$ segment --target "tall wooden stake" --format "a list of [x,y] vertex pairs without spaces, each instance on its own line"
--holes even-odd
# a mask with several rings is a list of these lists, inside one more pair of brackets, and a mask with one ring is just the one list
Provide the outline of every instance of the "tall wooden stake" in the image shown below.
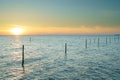
[[87,50],[87,38],[85,41],[85,47]]
[[29,40],[31,43],[31,36]]
[[67,43],[65,43],[65,54],[67,54]]
[[98,49],[99,47],[99,37],[98,39]]
[[118,35],[118,43],[119,41],[119,37],[120,35]]
[[24,45],[22,45],[22,67],[24,67]]
[[107,36],[106,38],[106,46],[107,44]]
[[95,40],[94,38],[94,42],[95,44]]

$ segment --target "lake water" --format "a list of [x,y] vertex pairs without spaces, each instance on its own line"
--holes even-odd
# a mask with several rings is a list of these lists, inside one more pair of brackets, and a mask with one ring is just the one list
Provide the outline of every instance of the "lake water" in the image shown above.
[[[73,36],[0,36],[0,80],[120,80],[120,43],[119,36],[109,35],[102,35],[96,36],[98,35],[84,36],[75,35]],[[21,66],[22,52],[22,46],[23,44],[25,48],[24,55],[25,59],[24,68]],[[65,55],[65,43],[67,43],[67,52]],[[31,42],[30,40],[31,37]],[[99,37],[99,42],[98,40]]]

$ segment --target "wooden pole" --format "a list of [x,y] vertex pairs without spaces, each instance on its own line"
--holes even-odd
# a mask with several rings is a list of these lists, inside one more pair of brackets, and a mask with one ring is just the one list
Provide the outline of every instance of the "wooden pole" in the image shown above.
[[115,41],[115,35],[113,36],[114,38],[114,43]]
[[31,36],[29,40],[31,43]]
[[24,45],[22,45],[22,67],[24,67]]
[[94,39],[94,44],[95,42],[95,37]]
[[65,55],[67,52],[67,43],[65,43]]
[[87,38],[85,41],[85,47],[87,50]]
[[106,46],[107,44],[107,36],[106,38]]
[[119,34],[118,36],[118,43],[119,41]]
[[98,39],[98,49],[99,47],[99,37]]

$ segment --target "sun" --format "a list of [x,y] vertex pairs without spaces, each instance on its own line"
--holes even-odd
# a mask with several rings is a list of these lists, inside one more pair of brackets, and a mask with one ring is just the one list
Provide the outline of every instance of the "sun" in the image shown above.
[[14,28],[10,31],[15,35],[21,35],[23,33],[23,29],[21,28]]

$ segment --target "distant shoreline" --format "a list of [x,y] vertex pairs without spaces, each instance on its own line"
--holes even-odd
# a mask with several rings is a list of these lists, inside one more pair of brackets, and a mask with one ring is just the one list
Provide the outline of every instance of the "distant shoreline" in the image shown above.
[[35,35],[0,35],[1,36],[106,36],[104,35],[108,36],[111,35],[116,36],[120,36],[120,34],[48,34],[42,35],[39,34]]

